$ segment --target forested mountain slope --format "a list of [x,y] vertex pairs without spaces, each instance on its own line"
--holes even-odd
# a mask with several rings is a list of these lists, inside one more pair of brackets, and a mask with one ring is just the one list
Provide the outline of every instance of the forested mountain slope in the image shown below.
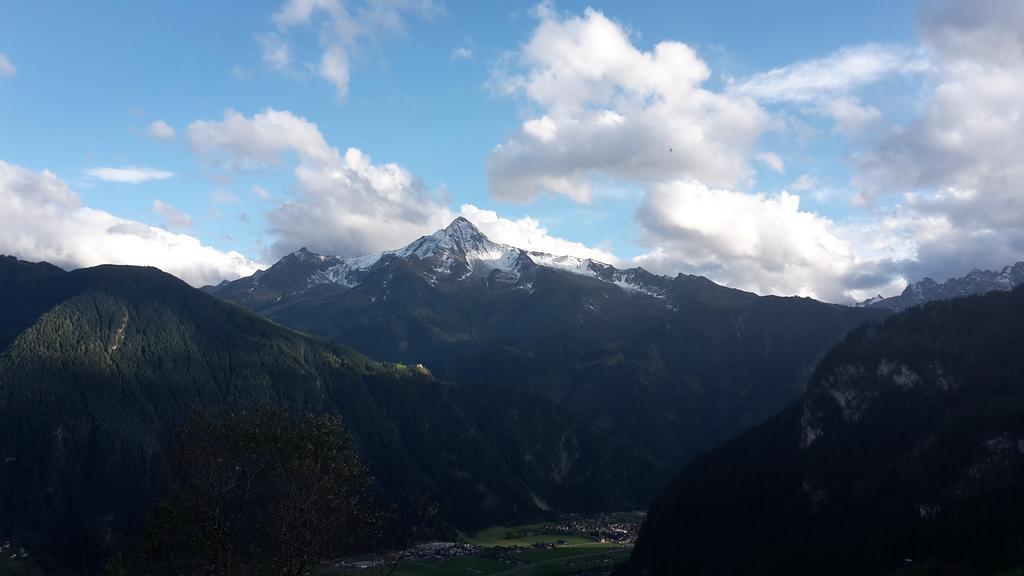
[[1015,291],[927,304],[854,331],[819,364],[803,398],[769,422],[694,461],[653,506],[625,574],[885,574],[909,562],[945,565],[950,574],[989,574],[1024,563],[1024,335],[1024,288]]
[[0,538],[9,538],[62,563],[62,571],[95,565],[108,552],[129,543],[137,536],[150,502],[163,489],[162,454],[169,433],[193,406],[211,412],[269,406],[312,411],[337,411],[354,436],[383,489],[399,504],[424,496],[439,503],[442,522],[464,528],[533,517],[547,510],[580,511],[638,506],[654,491],[655,465],[645,452],[583,424],[549,401],[494,387],[455,386],[438,381],[420,368],[377,363],[342,346],[294,332],[198,291],[157,269],[111,266],[64,272],[51,266],[1,258],[0,267],[0,316],[3,320],[0,359]]

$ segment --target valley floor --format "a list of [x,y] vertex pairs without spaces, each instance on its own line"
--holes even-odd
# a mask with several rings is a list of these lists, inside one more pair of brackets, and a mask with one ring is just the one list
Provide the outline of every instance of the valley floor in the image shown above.
[[324,569],[322,576],[346,575],[383,576],[593,576],[609,574],[616,566],[628,558],[643,518],[643,513],[630,512],[589,517],[570,516],[550,522],[511,527],[497,526],[472,534],[464,534],[458,542],[442,542],[424,543],[404,552],[370,557],[346,559]]

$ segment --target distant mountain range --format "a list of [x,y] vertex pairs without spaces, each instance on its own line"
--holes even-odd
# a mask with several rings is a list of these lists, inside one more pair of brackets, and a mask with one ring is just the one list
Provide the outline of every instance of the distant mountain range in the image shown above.
[[983,270],[975,269],[963,277],[949,279],[941,284],[928,277],[909,285],[900,295],[887,298],[879,296],[861,302],[857,306],[899,311],[928,302],[982,294],[994,291],[1009,291],[1024,283],[1024,262],[1018,262],[999,271]]
[[1024,345],[1024,287],[1014,291],[929,303],[855,330],[819,363],[804,397],[770,421],[692,462],[652,507],[630,562],[618,575],[887,574],[906,568],[906,574],[994,574],[1024,565],[1024,375],[1020,366]]
[[659,276],[638,268],[623,270],[591,260],[531,252],[492,242],[466,219],[458,218],[445,228],[397,250],[354,258],[324,256],[302,249],[288,255],[268,269],[242,279],[205,289],[214,295],[242,305],[283,325],[338,341],[379,360],[425,365],[434,375],[446,381],[517,392],[555,402],[576,419],[626,443],[658,464],[654,485],[664,482],[694,455],[770,416],[797,397],[818,359],[848,331],[864,321],[882,317],[886,311],[844,307],[802,298],[766,297],[723,287],[697,275]]

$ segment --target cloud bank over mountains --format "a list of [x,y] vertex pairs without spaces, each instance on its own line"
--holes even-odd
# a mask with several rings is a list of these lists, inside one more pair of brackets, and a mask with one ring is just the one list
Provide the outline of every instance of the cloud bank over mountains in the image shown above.
[[537,250],[614,260],[609,252],[553,237],[533,219],[510,220],[468,204],[454,212],[447,199],[431,191],[408,170],[395,163],[378,164],[359,149],[350,148],[343,152],[329,145],[315,124],[290,112],[268,109],[249,118],[229,109],[220,121],[195,121],[188,126],[190,145],[205,162],[235,172],[282,166],[290,154],[296,158],[291,196],[270,208],[267,217],[273,239],[269,256],[274,259],[303,246],[322,253],[351,256],[392,249],[444,227],[457,215],[467,216],[495,240]]
[[[488,182],[496,198],[527,201],[543,194],[563,195],[582,203],[592,202],[594,183],[604,176],[636,183],[646,191],[636,218],[641,242],[651,249],[634,261],[661,273],[683,271],[704,274],[721,283],[762,293],[800,294],[841,302],[896,290],[924,274],[947,278],[974,266],[999,267],[1024,257],[1024,167],[1018,160],[1024,151],[1024,12],[1020,3],[989,0],[978,2],[941,2],[921,14],[919,47],[868,43],[739,79],[728,79],[720,91],[709,88],[710,68],[690,46],[674,41],[658,42],[651,51],[641,50],[624,27],[591,8],[581,15],[563,14],[543,4],[534,33],[518,52],[495,68],[493,86],[532,105],[537,112],[488,157]],[[849,137],[852,184],[850,215],[839,222],[801,207],[800,193],[814,193],[819,184],[812,174],[802,174],[788,190],[751,191],[752,164],[783,174],[787,160],[776,153],[756,150],[758,139],[790,121],[792,114],[832,118],[835,132]],[[909,123],[888,123],[885,113],[865,95],[865,88],[896,78],[923,86],[924,100]],[[876,126],[875,135],[860,137],[868,126]]]
[[[206,114],[177,128],[155,119],[140,133],[148,144],[191,154],[171,171],[130,162],[85,168],[73,186],[143,190],[148,186],[165,186],[145,204],[159,227],[89,208],[56,174],[0,163],[0,250],[69,267],[105,262],[151,263],[198,284],[236,277],[303,245],[319,252],[350,256],[395,248],[465,215],[495,240],[533,250],[587,257],[621,266],[641,265],[657,273],[696,272],[724,284],[761,293],[806,295],[841,303],[896,291],[925,275],[943,279],[976,267],[996,268],[1024,258],[1024,8],[1010,0],[941,0],[921,9],[916,43],[866,42],[735,78],[713,68],[699,48],[675,39],[646,39],[597,9],[565,13],[549,2],[535,7],[523,44],[490,61],[485,46],[465,38],[445,44],[445,66],[491,63],[485,89],[518,108],[519,118],[493,145],[483,165],[464,167],[484,174],[493,207],[430,187],[402,164],[375,158],[345,141],[330,142],[315,121],[282,107]],[[330,85],[339,106],[349,90],[354,58],[372,43],[406,34],[409,24],[442,15],[446,9],[431,1],[346,2],[342,0],[287,0],[266,16],[266,29],[252,31],[263,63],[274,72],[319,77]],[[250,259],[237,252],[217,250],[184,233],[202,229],[203,213],[165,187],[191,181],[184,167],[190,162],[218,186],[203,192],[212,213],[250,197],[257,204],[237,213],[237,221],[260,227],[263,248]],[[501,214],[555,205],[564,212],[628,209],[630,250],[604,242],[589,245],[554,235],[539,219]],[[824,139],[841,148],[842,180],[818,171],[813,150]],[[0,54],[3,82],[20,83],[25,76]],[[302,62],[302,41],[317,54],[314,62]],[[615,194],[624,189],[633,194],[630,205]]]
[[105,264],[123,264],[156,266],[197,286],[251,274],[260,268],[260,264],[234,251],[224,252],[202,244],[199,239],[119,217],[83,205],[79,196],[70,190],[65,182],[49,171],[38,172],[0,161],[0,251],[25,259],[48,262],[68,269]]

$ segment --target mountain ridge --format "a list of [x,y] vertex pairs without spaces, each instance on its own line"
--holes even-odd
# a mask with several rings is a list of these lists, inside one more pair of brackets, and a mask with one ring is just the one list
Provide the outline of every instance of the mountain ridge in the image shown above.
[[623,270],[591,260],[530,252],[494,243],[463,218],[398,250],[348,260],[300,251],[289,254],[265,272],[205,290],[294,329],[341,342],[375,359],[423,365],[444,381],[510,389],[555,402],[577,418],[654,455],[664,470],[675,470],[694,455],[773,414],[797,396],[817,360],[849,330],[864,321],[883,317],[886,311],[853,308],[796,297],[766,297],[717,285],[702,276],[657,276],[639,268]]
[[941,283],[928,276],[907,286],[901,294],[887,298],[879,295],[860,302],[856,306],[888,309],[894,311],[899,311],[928,302],[983,294],[994,291],[1010,291],[1024,283],[1024,262],[1018,262],[1012,265],[1007,265],[998,271],[990,270],[974,269],[962,277],[952,277]]

